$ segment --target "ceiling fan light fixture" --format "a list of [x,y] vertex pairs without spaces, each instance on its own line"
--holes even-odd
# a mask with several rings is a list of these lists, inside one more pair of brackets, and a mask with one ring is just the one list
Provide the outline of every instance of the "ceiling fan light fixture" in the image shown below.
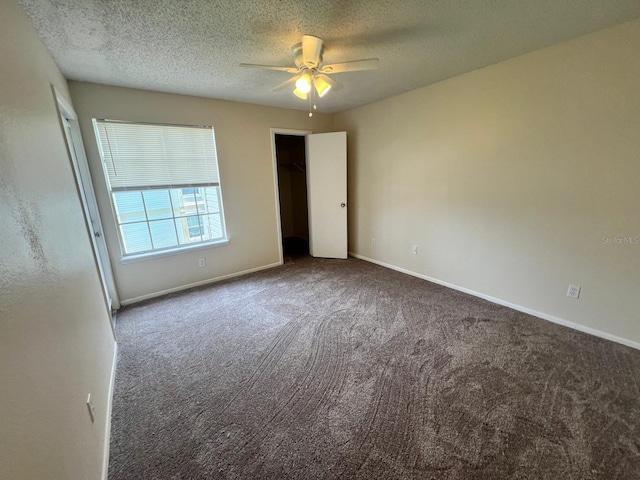
[[309,92],[303,92],[297,88],[293,90],[294,95],[295,95],[300,98],[305,100],[308,98],[307,93]]
[[330,91],[336,91],[342,89],[342,85],[330,76],[334,73],[341,73],[376,69],[379,65],[379,59],[375,58],[356,60],[332,64],[324,64],[324,43],[321,38],[311,35],[303,35],[302,42],[296,43],[291,49],[295,67],[254,64],[242,64],[240,66],[287,72],[293,74],[289,79],[270,90],[275,92],[286,88],[288,90],[295,84],[293,92],[296,97],[308,101],[309,107],[309,116],[313,116],[313,110],[316,110],[316,100],[325,96]]
[[[305,94],[309,93],[311,90],[311,76],[308,72],[304,72],[296,82],[296,89],[301,92]],[[306,94],[305,97],[306,99]]]
[[321,77],[319,77],[314,79],[314,86],[319,97],[323,97],[331,88],[331,85],[325,80]]

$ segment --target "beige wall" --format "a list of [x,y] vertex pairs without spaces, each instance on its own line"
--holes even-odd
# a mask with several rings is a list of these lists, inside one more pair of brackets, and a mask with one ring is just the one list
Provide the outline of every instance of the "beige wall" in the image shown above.
[[[640,244],[603,244],[603,237],[640,237],[640,21],[636,21],[548,48],[336,116],[336,129],[349,131],[350,251],[383,262],[632,341],[640,342]],[[565,297],[569,282],[583,286],[579,301]],[[419,255],[411,256],[410,245],[419,245]],[[371,247],[371,238],[377,239],[377,247]]]
[[[115,344],[51,88],[51,83],[68,99],[67,85],[25,14],[15,0],[0,2],[0,183],[0,364],[0,478],[13,480],[56,479],[101,479],[105,443],[108,394]],[[89,391],[95,399],[96,423],[91,422],[85,403]]]
[[[123,302],[167,290],[247,270],[279,263],[278,232],[270,128],[284,128],[324,132],[331,129],[333,116],[317,114],[310,119],[305,112],[210,99],[75,82],[70,82],[70,89],[75,108],[78,114],[91,171],[120,298]],[[92,118],[183,124],[211,125],[215,128],[226,222],[230,243],[225,246],[125,264],[120,263],[120,249],[91,122]],[[198,258],[206,258],[206,267],[198,267]]]

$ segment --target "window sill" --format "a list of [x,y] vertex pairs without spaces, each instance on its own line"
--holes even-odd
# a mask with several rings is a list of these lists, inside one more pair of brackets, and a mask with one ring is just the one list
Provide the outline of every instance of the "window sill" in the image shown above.
[[155,259],[163,257],[178,255],[190,252],[208,249],[228,245],[230,240],[225,239],[213,242],[189,246],[182,247],[174,249],[126,256],[120,259],[120,264],[126,264]]

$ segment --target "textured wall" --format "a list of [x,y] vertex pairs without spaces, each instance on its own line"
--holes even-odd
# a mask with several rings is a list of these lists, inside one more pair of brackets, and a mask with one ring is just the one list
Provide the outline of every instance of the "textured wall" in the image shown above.
[[[0,1],[0,206],[0,361],[0,478],[16,480],[51,479],[101,479],[106,429],[108,393],[115,343],[50,84],[68,98],[68,86],[16,0]],[[93,397],[96,410],[96,423],[91,423],[85,403],[89,391]]]
[[[336,116],[336,129],[347,129],[349,137],[350,250],[362,255],[614,335],[640,343],[640,221],[638,216],[640,167],[640,89],[640,21],[635,21],[536,52]],[[579,301],[565,297],[569,282],[584,288]],[[631,243],[606,243],[602,238],[631,237]],[[411,255],[410,245],[418,245],[419,255]],[[371,247],[371,238],[377,238],[377,247]]]
[[[273,264],[279,262],[278,231],[276,216],[274,179],[270,128],[283,128],[324,132],[331,129],[333,116],[318,114],[310,119],[305,112],[216,100],[77,82],[70,82],[71,94],[78,114],[112,263],[121,301],[128,300],[229,274]],[[120,263],[121,254],[91,120],[93,117],[123,120],[183,124],[212,125],[215,130],[229,245],[125,264]],[[206,267],[198,267],[198,258],[206,258]]]

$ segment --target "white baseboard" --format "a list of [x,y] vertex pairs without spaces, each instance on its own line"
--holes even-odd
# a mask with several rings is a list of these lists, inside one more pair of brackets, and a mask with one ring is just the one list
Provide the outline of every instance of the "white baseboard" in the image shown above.
[[109,455],[110,451],[110,444],[111,422],[113,398],[117,363],[118,344],[115,341],[110,381],[108,392],[106,416],[106,422],[104,444],[104,454],[102,474],[103,480],[108,480]]
[[602,338],[636,349],[640,350],[640,343],[611,334],[576,323],[519,305],[469,289],[446,282],[406,269],[399,267],[371,258],[353,252],[349,252],[350,256],[372,263],[434,283],[468,294],[478,297],[493,303],[508,307],[514,310],[518,311],[576,330]]
[[225,275],[209,279],[156,292],[129,299],[123,300],[120,302],[122,306],[127,306],[142,301],[168,294],[195,287],[201,286],[244,275],[251,273],[276,267],[282,265],[283,261],[261,266],[246,270]]

